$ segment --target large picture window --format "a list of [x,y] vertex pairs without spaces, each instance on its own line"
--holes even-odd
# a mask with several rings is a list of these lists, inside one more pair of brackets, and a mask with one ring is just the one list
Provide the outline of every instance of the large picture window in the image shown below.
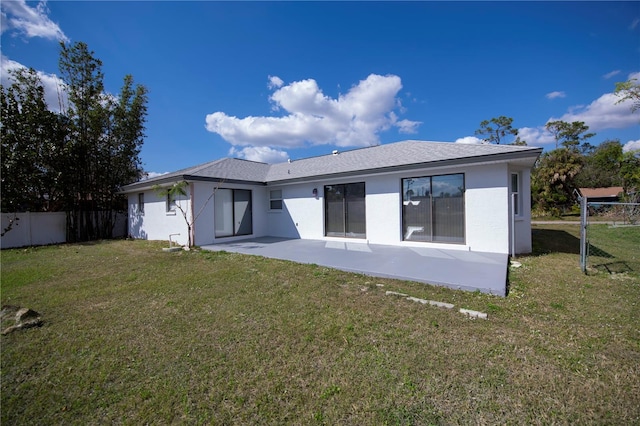
[[362,238],[366,237],[365,187],[365,183],[351,183],[347,184],[329,185],[324,187],[325,211],[325,236],[341,237]]
[[451,243],[464,243],[465,239],[464,194],[464,174],[447,175],[422,177],[402,179],[403,203],[402,209],[403,231],[403,239],[409,241],[427,241]]

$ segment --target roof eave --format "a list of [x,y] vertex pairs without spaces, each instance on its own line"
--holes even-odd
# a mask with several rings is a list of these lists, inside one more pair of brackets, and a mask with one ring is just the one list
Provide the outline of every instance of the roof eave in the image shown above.
[[153,189],[154,187],[183,181],[192,182],[209,182],[220,183],[241,184],[265,186],[266,182],[223,178],[215,177],[210,177],[191,175],[186,174],[184,175],[176,175],[168,177],[159,177],[152,180],[147,180],[141,181],[124,186],[119,193],[126,194],[144,191]]

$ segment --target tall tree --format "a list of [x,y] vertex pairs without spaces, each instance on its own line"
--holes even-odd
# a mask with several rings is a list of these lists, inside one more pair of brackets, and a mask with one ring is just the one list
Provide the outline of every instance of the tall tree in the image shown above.
[[105,106],[102,66],[102,62],[93,57],[86,44],[80,42],[70,46],[61,41],[59,64],[60,76],[66,84],[69,106],[65,113],[69,121],[70,134],[66,144],[66,158],[69,168],[66,177],[65,197],[67,216],[67,241],[82,241],[98,238],[92,213],[97,207],[92,196],[97,186],[97,181],[100,177],[97,169],[100,159],[98,154],[102,135],[106,132],[107,113]]
[[104,92],[102,62],[94,56],[85,43],[79,42],[69,46],[62,42],[59,65],[61,77],[66,83],[69,106],[65,113],[68,122],[69,134],[65,144],[65,158],[68,168],[66,175],[65,195],[67,216],[67,237],[70,242],[110,237],[116,220],[113,211],[125,201],[117,192],[121,186],[139,177],[141,171],[139,153],[143,141],[146,116],[147,89],[140,85],[133,87],[133,78],[126,75],[119,99]]
[[614,92],[620,99],[615,103],[620,103],[629,100],[631,101],[631,111],[634,112],[640,108],[640,85],[637,80],[634,78],[624,82],[617,82],[616,87]]
[[589,127],[584,122],[576,121],[570,123],[559,120],[548,122],[545,127],[551,133],[552,133],[556,141],[556,149],[558,148],[560,143],[563,147],[579,152],[581,143],[585,143],[586,140],[596,135],[593,133],[587,133]]
[[[480,123],[480,128],[475,131],[475,135],[482,136],[483,141],[490,143],[500,144],[506,136],[511,136],[518,137],[518,130],[513,128],[512,125],[513,119],[505,116],[498,116],[500,117],[495,117],[489,120],[485,120]],[[519,139],[516,139],[516,144],[521,145],[527,143]]]
[[103,82],[102,63],[85,44],[80,42],[69,46],[61,42],[59,66],[69,103],[67,109],[60,114],[49,111],[45,102],[43,86],[35,70],[18,70],[12,74],[13,83],[8,87],[0,86],[2,179],[1,206],[3,211],[16,211],[63,210],[67,212],[67,241],[78,241],[111,237],[115,220],[114,209],[124,209],[126,202],[118,192],[121,186],[139,178],[142,172],[139,154],[143,141],[147,107],[147,91],[144,86],[135,85],[130,75],[125,76],[122,89],[118,97],[105,93]]
[[103,180],[104,190],[100,192],[100,202],[105,206],[113,206],[109,208],[105,208],[100,211],[103,216],[101,222],[105,228],[100,232],[104,234],[109,233],[116,219],[116,209],[124,199],[118,193],[122,185],[139,179],[143,172],[141,161],[139,156],[144,137],[144,124],[147,111],[147,90],[144,86],[138,85],[134,87],[132,75],[127,75],[124,79],[124,83],[117,100],[113,99],[110,103],[110,117],[108,130],[104,138],[104,144],[101,156],[103,160],[100,164],[100,170],[108,172],[108,178]]
[[36,211],[54,210],[58,207],[59,191],[60,187],[58,181],[61,170],[59,166],[60,142],[64,137],[64,126],[58,115],[48,110],[45,100],[43,85],[35,70],[22,68],[10,72],[11,86],[2,88],[0,95],[1,124],[0,129],[2,168],[1,207],[3,212]]

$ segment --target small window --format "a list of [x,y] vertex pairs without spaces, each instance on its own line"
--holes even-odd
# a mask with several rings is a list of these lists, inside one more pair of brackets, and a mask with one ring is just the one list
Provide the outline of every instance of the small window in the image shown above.
[[140,213],[144,213],[144,193],[139,193],[138,196],[138,212]]
[[171,194],[167,194],[166,197],[166,211],[169,212],[175,212],[176,208],[176,201],[173,195]]
[[512,196],[513,210],[514,215],[520,215],[520,208],[519,203],[520,205],[519,188],[519,176],[516,172],[511,175],[511,186],[510,191]]
[[271,190],[270,193],[270,210],[282,210],[283,206],[282,194],[282,190]]

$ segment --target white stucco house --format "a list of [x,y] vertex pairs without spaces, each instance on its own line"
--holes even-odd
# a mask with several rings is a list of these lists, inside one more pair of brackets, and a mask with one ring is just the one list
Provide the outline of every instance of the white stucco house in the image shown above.
[[[122,190],[128,197],[129,235],[135,238],[166,240],[174,233],[172,239],[185,246],[188,242],[186,223],[175,203],[186,211],[190,219],[197,216],[191,231],[195,245],[205,245],[266,236],[320,240],[348,240],[372,244],[444,248],[454,250],[515,254],[531,252],[530,171],[543,149],[525,146],[461,144],[419,141],[404,141],[275,164],[270,164],[230,158],[217,160],[125,186]],[[160,198],[153,189],[154,185],[170,185],[181,181],[188,182],[187,196],[174,200]]]

